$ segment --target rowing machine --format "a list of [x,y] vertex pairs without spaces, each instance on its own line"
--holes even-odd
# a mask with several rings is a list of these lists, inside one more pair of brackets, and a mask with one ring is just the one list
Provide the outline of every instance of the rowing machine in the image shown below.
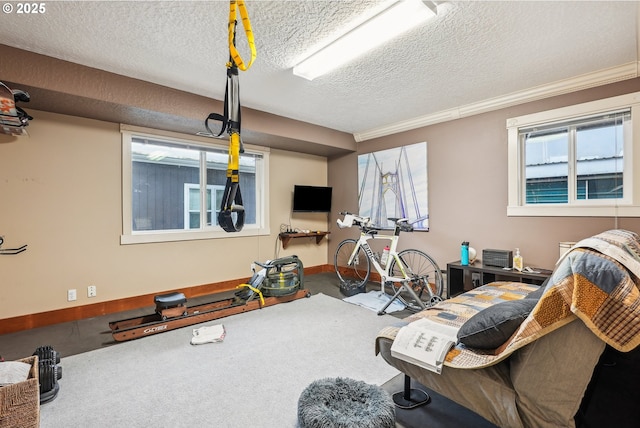
[[186,305],[187,300],[184,294],[179,292],[170,293],[154,296],[156,306],[153,314],[108,323],[115,341],[126,341],[142,337],[212,320],[306,297],[310,297],[310,291],[302,289],[303,267],[297,256],[283,258],[255,264],[263,268],[259,271],[254,273],[249,283],[239,285],[233,296],[222,298],[190,307]]

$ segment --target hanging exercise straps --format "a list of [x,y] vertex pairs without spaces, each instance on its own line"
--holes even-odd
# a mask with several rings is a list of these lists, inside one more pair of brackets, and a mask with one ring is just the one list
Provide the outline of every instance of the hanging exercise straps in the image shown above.
[[[220,209],[218,216],[218,224],[227,232],[237,232],[243,229],[245,215],[239,183],[239,159],[244,150],[240,135],[241,121],[238,73],[238,69],[245,71],[249,69],[256,57],[256,50],[250,20],[243,0],[230,0],[230,6],[228,35],[230,60],[227,64],[227,80],[224,104],[224,115],[210,113],[205,122],[205,126],[209,133],[214,134],[209,127],[209,120],[221,121],[221,128],[217,136],[221,136],[226,129],[230,136],[227,178]],[[239,11],[251,54],[250,59],[246,65],[235,46],[235,40],[237,20],[237,13]]]

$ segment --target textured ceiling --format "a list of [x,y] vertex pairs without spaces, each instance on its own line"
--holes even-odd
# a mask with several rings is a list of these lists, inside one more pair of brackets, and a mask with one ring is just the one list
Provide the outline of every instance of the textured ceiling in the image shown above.
[[[379,10],[386,2],[371,0],[246,1],[259,54],[251,70],[240,73],[241,99],[243,106],[355,134],[585,74],[638,61],[637,31],[638,3],[631,1],[504,1],[438,2],[438,17],[343,68],[312,81],[293,76],[292,67],[315,47]],[[19,15],[15,13],[0,15],[0,40],[3,44],[213,98],[223,99],[225,84],[225,66],[228,56],[226,41],[228,1],[47,1],[44,14]],[[239,30],[237,43],[246,58],[244,39]]]

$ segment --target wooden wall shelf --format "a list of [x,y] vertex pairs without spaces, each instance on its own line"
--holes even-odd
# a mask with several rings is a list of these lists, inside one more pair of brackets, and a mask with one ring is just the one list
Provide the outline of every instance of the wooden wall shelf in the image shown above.
[[315,232],[304,233],[306,232],[286,233],[280,233],[278,238],[282,241],[283,249],[286,249],[289,243],[292,238],[296,238],[315,237],[316,241],[316,244],[319,244],[325,236],[331,232],[319,231],[313,231]]

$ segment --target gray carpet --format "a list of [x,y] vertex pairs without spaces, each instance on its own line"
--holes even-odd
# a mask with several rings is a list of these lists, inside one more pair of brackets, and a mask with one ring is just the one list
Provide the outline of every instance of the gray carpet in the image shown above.
[[41,427],[106,427],[119,426],[134,427],[203,426],[228,427],[296,427],[297,401],[302,391],[314,380],[326,377],[349,377],[379,386],[399,373],[374,354],[374,338],[381,327],[398,322],[393,316],[379,316],[373,312],[322,294],[311,297],[210,322],[203,325],[223,323],[228,334],[222,343],[193,346],[189,343],[193,329],[201,325],[176,330],[68,357],[62,359],[63,373],[60,392],[55,400],[41,407]]

